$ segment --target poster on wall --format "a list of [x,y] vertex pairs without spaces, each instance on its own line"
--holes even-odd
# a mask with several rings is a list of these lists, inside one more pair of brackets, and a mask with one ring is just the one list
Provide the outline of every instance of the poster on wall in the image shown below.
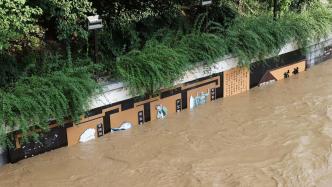
[[167,116],[168,112],[167,108],[161,104],[160,104],[156,106],[157,114],[157,119],[163,119]]
[[231,96],[244,92],[249,90],[250,84],[250,74],[249,69],[245,68],[241,68],[237,67],[239,68],[234,68],[225,72],[224,73],[224,97]]
[[192,96],[191,94],[190,98],[190,108],[191,110],[194,109],[194,108],[204,104],[208,102],[209,95],[209,91],[205,92],[201,92],[199,94],[198,92],[196,96]]

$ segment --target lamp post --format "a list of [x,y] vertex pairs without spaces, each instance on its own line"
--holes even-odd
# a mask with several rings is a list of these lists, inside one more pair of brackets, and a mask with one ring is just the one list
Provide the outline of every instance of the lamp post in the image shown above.
[[211,5],[212,4],[212,0],[201,0],[201,5],[204,6]]
[[277,20],[279,8],[278,9],[279,4],[278,6],[279,3],[278,0],[274,0],[273,3],[273,19],[276,20]]
[[212,6],[212,0],[201,0],[201,6],[205,6],[206,16],[208,16],[208,8],[211,4]]
[[98,51],[97,34],[97,30],[102,28],[103,27],[102,20],[99,15],[95,15],[93,16],[89,16],[87,17],[88,21],[88,28],[89,32],[91,29],[94,33],[94,48],[95,46],[94,53],[95,63],[97,63],[98,59],[97,60],[98,56]]

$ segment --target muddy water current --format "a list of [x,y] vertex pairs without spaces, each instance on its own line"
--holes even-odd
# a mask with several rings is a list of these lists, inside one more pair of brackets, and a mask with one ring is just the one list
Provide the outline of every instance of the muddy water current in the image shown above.
[[193,112],[186,111],[170,116],[166,119],[149,123],[123,132],[109,134],[101,138],[87,143],[60,149],[14,164],[10,164],[0,168],[0,186],[113,186],[117,187],[124,186],[239,186],[332,186],[332,60],[316,66],[297,76],[266,86],[254,89],[249,92],[220,100],[198,107]]

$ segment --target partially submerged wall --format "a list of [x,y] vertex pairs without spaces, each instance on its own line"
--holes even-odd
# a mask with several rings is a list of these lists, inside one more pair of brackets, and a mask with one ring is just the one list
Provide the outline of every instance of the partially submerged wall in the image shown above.
[[[125,100],[132,98],[133,96],[130,95],[129,91],[126,87],[124,83],[120,82],[104,82],[103,85],[103,92],[91,98],[90,105],[89,109],[92,109],[107,105]],[[221,59],[210,67],[207,67],[203,65],[198,66],[195,68],[187,72],[182,79],[174,83],[174,85],[177,85],[192,81],[208,76],[226,71],[231,69],[237,67],[238,63],[238,58],[231,55],[229,55]],[[294,51],[298,50],[298,47],[296,43],[289,43],[284,46],[281,50],[278,55],[282,55]]]
[[[114,103],[128,99],[132,97],[129,92],[124,83],[120,82],[104,82],[103,85],[103,92],[93,97],[90,102],[90,109],[96,108]],[[203,65],[197,67],[187,72],[182,79],[174,83],[174,85],[178,85],[184,83],[192,81],[208,76],[226,71],[238,66],[238,59],[230,54],[210,67],[207,67]],[[302,58],[306,58],[308,67],[323,60],[328,57],[323,58],[325,52],[327,47],[332,45],[332,34],[318,42],[308,46],[306,55]],[[281,56],[293,52],[303,52],[306,50],[301,51],[296,43],[290,42],[283,47],[277,56]],[[269,62],[273,67],[273,62]],[[255,65],[255,60],[253,62]],[[266,60],[270,60],[269,58]],[[287,61],[292,59],[288,59]]]
[[77,124],[68,123],[64,126],[60,126],[53,124],[50,132],[43,134],[40,142],[33,142],[26,144],[22,143],[19,132],[14,133],[15,141],[14,139],[15,148],[9,151],[9,157],[10,162],[16,162],[22,159],[34,156],[44,152],[66,146],[70,146],[92,139],[101,137],[114,129],[118,129],[124,124],[129,124],[135,127],[153,120],[157,120],[172,115],[185,109],[189,110],[219,98],[235,95],[249,90],[250,88],[286,78],[302,72],[306,69],[306,57],[298,50],[293,50],[295,45],[291,45],[286,46],[278,57],[267,59],[265,63],[257,62],[253,64],[251,71],[244,68],[238,68],[236,58],[230,57],[218,63],[207,73],[203,73],[204,67],[198,67],[192,71],[187,73],[183,80],[178,81],[173,89],[162,90],[160,95],[152,98],[135,97],[131,97],[122,83],[113,83],[104,87],[105,93],[95,97],[91,103],[91,109]]

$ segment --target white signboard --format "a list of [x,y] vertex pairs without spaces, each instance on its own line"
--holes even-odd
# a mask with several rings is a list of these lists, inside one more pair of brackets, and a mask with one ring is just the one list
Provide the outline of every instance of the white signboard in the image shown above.
[[90,16],[86,17],[88,18],[88,30],[90,30],[99,29],[103,27],[102,20],[99,16],[100,15],[96,15],[94,16]]

